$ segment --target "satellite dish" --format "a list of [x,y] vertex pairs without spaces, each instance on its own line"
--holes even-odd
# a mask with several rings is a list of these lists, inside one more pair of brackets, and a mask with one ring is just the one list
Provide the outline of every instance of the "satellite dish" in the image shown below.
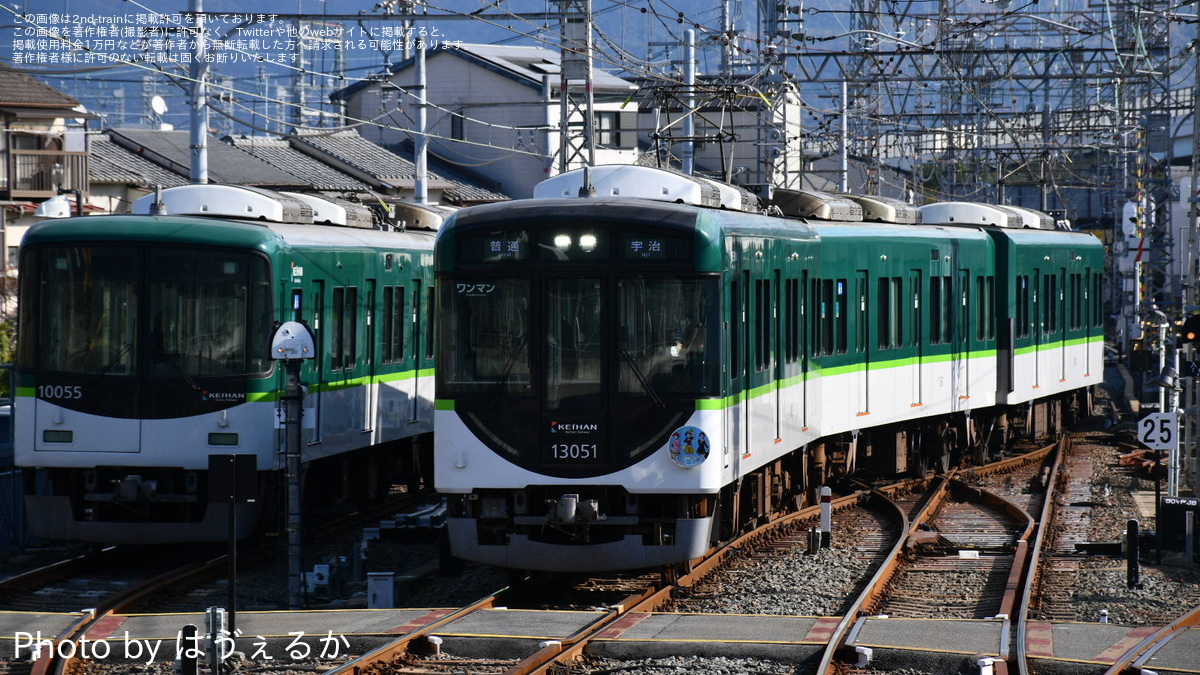
[[161,96],[156,95],[152,97],[150,105],[155,114],[161,115],[166,113],[168,109],[166,102]]

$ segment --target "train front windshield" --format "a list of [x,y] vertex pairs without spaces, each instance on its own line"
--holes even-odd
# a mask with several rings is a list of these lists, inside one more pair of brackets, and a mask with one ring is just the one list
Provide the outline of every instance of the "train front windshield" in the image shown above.
[[262,373],[270,369],[269,342],[272,330],[269,273],[266,259],[248,252],[176,247],[101,244],[41,247],[28,251],[22,261],[22,307],[21,364],[24,369],[47,373],[89,374],[106,377],[138,376],[154,379],[222,377]]
[[[519,463],[562,475],[594,475],[634,461],[660,446],[695,408],[695,398],[718,395],[719,387],[719,283],[717,277],[698,275],[688,269],[691,261],[651,260],[649,264],[612,265],[614,254],[601,235],[523,233],[512,241],[546,241],[532,250],[524,264],[491,266],[474,271],[460,268],[458,275],[440,278],[442,305],[440,312],[439,398],[454,399],[456,412],[488,445]],[[589,238],[597,243],[589,250],[561,243]],[[481,250],[460,241],[460,254]],[[689,250],[681,240],[678,250]]]

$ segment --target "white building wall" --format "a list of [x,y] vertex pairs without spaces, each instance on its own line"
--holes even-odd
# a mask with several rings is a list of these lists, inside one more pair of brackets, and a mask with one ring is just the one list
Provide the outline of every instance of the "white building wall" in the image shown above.
[[[427,131],[431,135],[429,149],[438,156],[495,182],[499,191],[513,198],[531,197],[535,184],[558,172],[559,122],[561,112],[556,90],[552,98],[540,87],[533,87],[453,55],[441,51],[426,60]],[[347,103],[347,115],[353,120],[374,120],[380,124],[360,126],[360,133],[369,140],[388,147],[410,139],[416,123],[415,97],[408,92],[416,83],[416,68],[406,68],[384,85],[360,90]],[[633,163],[637,154],[635,149],[618,150],[598,148],[595,163]],[[596,111],[619,111],[621,102],[596,102]],[[455,138],[455,115],[461,116],[461,138]]]

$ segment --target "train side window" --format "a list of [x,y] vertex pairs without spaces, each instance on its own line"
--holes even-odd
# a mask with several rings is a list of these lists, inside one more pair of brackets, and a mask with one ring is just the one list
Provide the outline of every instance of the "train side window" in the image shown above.
[[1103,285],[1104,281],[1102,275],[1095,272],[1092,276],[1093,283],[1092,300],[1091,306],[1092,308],[1092,325],[1098,328],[1104,326],[1104,318],[1102,309]]
[[303,290],[299,288],[296,288],[291,290],[291,320],[294,321],[299,322],[303,320]]
[[889,312],[891,304],[890,295],[891,287],[889,278],[881,277],[878,281],[878,291],[876,299],[877,307],[878,337],[878,349],[891,349],[890,336],[891,319]]
[[755,363],[757,372],[768,369],[773,365],[772,342],[774,307],[772,300],[771,281],[767,279],[755,280],[755,311],[756,315],[755,326],[756,333],[755,340]]
[[1015,332],[1017,338],[1028,338],[1030,333],[1029,329],[1030,323],[1031,291],[1028,275],[1019,275],[1016,280],[1016,291]]
[[909,324],[911,333],[910,340],[910,345],[915,347],[921,345],[921,337],[920,332],[922,327],[921,314],[921,310],[922,274],[920,270],[912,270],[910,274],[910,280],[911,302],[910,311],[911,311]]
[[868,273],[864,270],[859,270],[856,275],[855,294],[856,299],[855,318],[855,353],[865,352],[868,341],[869,332],[868,309],[869,302],[867,297]]
[[836,354],[846,354],[848,345],[848,297],[849,291],[846,279],[838,279],[836,283],[836,293],[834,317],[836,324],[834,332],[836,336]]
[[810,296],[810,341],[811,357],[819,356],[821,352],[821,320],[824,312],[821,300],[820,286],[821,282],[817,279],[812,279],[809,290]]
[[822,280],[821,313],[822,317],[821,354],[828,355],[834,353],[834,325],[835,321],[834,298],[834,280]]
[[981,341],[994,339],[995,335],[994,286],[994,277],[981,275],[976,277],[976,339]]
[[331,365],[333,369],[354,369],[356,360],[357,320],[357,287],[335,287],[332,292],[332,325]]
[[880,349],[889,349],[901,347],[903,340],[903,323],[904,301],[902,277],[885,277],[879,279],[878,287],[879,293],[877,300],[879,326],[878,345]]
[[742,305],[740,280],[735,279],[731,282],[730,289],[731,324],[730,345],[731,377],[735,379],[741,376],[741,338],[744,315]]
[[405,321],[404,302],[406,297],[404,286],[388,286],[383,288],[383,333],[383,363],[393,363],[402,362],[404,358],[404,337]]
[[1070,297],[1068,300],[1070,304],[1070,329],[1074,330],[1078,330],[1084,326],[1084,277],[1080,274],[1072,274],[1069,279],[1070,291]]
[[1044,290],[1043,296],[1045,301],[1043,303],[1043,329],[1045,334],[1053,334],[1058,332],[1058,306],[1059,302],[1058,279],[1055,274],[1048,274],[1043,278]]
[[358,287],[347,287],[346,292],[346,305],[345,310],[346,320],[343,325],[344,337],[343,341],[344,349],[343,364],[348,369],[356,368],[357,352],[358,320]]
[[800,311],[800,294],[799,281],[795,279],[785,279],[784,284],[785,323],[784,330],[784,358],[786,363],[794,363],[798,361],[799,355],[799,335],[802,317]]
[[424,355],[425,359],[432,359],[434,356],[434,318],[435,288],[433,285],[429,285],[426,290],[425,297],[426,312],[425,319],[425,346]]

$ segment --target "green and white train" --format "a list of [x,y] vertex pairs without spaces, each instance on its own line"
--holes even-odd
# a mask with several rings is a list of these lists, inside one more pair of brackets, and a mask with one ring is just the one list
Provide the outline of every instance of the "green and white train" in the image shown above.
[[913,207],[885,199],[779,191],[764,213],[749,194],[730,186],[642,166],[591,168],[594,196],[580,197],[583,171],[562,174],[540,185],[534,199],[461,209],[440,228],[435,252],[438,340],[435,428],[435,487],[449,497],[448,535],[454,556],[518,569],[599,571],[681,565],[768,515],[815,499],[819,487],[848,474],[894,475],[946,468],[965,447],[977,462],[1007,450],[1018,437],[1049,436],[1071,417],[1089,411],[1091,388],[1103,379],[1102,242],[1087,234],[1056,229],[1046,215],[1019,209],[960,203]]
[[287,321],[302,321],[314,335],[317,357],[304,363],[301,378],[307,388],[302,435],[305,498],[332,501],[383,495],[392,483],[432,484],[433,326],[427,319],[432,298],[433,231],[397,231],[360,204],[227,186],[195,185],[169,189],[137,201],[134,214],[45,221],[28,230],[21,247],[16,463],[26,469],[26,507],[32,535],[43,538],[114,543],[222,541],[227,537],[228,506],[209,502],[209,455],[251,455],[256,471],[257,499],[236,505],[237,533],[244,536],[279,512],[285,444],[281,412],[285,375],[269,353],[276,326]]

